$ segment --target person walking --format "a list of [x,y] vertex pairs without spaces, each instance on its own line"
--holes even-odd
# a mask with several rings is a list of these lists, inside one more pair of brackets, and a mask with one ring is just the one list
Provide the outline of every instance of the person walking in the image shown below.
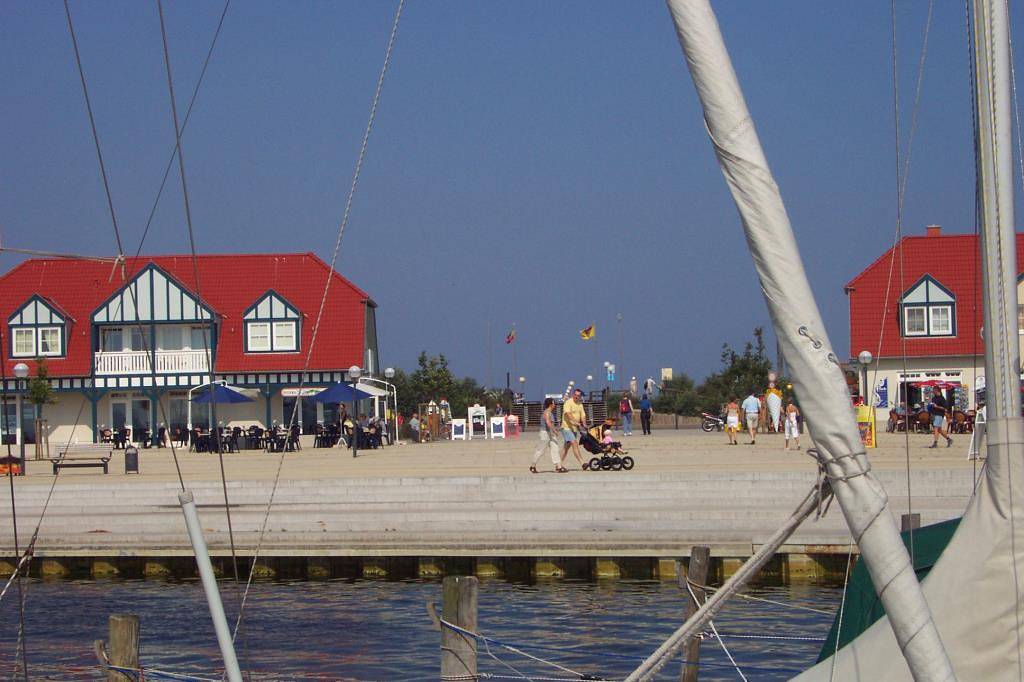
[[640,410],[642,430],[644,435],[651,435],[651,419],[653,412],[652,405],[647,393],[643,393],[640,403]]
[[740,406],[737,402],[737,397],[732,397],[725,408],[725,412],[726,420],[725,429],[730,445],[738,445],[737,434],[740,428]]
[[555,472],[564,473],[568,471],[561,463],[559,455],[559,444],[562,440],[560,431],[554,422],[555,402],[553,398],[546,398],[543,404],[543,411],[541,419],[541,427],[539,433],[539,442],[534,452],[530,472],[535,474],[539,472],[536,467],[545,449],[549,450],[551,460],[555,468]]
[[418,413],[414,412],[408,422],[412,436],[412,440],[415,444],[420,442],[420,429],[421,423],[418,416]]
[[563,410],[561,424],[562,435],[564,442],[560,463],[563,468],[565,459],[571,448],[576,459],[580,464],[582,469],[586,470],[588,466],[584,461],[580,452],[578,432],[584,428],[586,421],[586,415],[582,401],[582,390],[576,387],[569,398],[563,405]]
[[936,448],[940,434],[946,441],[949,448],[952,444],[952,439],[945,429],[947,412],[948,412],[946,403],[941,391],[934,390],[931,401],[928,406],[928,411],[931,416],[931,421],[933,429],[933,442],[928,448]]
[[791,399],[788,399],[785,411],[784,427],[785,431],[785,450],[789,450],[789,444],[791,437],[794,441],[796,451],[800,450],[799,437],[799,410],[795,405]]
[[746,397],[741,406],[745,416],[747,429],[751,439],[748,444],[753,445],[756,443],[756,438],[758,427],[759,417],[761,410],[761,402],[755,395],[753,391]]
[[633,407],[630,397],[630,393],[626,392],[620,401],[619,406],[620,415],[623,422],[623,436],[632,436],[632,429]]

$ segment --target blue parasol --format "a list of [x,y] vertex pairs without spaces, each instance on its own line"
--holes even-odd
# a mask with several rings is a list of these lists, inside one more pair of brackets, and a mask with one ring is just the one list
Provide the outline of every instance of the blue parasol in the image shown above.
[[192,402],[196,404],[207,404],[213,402],[217,404],[227,404],[236,403],[253,402],[253,399],[232,388],[219,384],[214,384],[212,391],[207,387],[192,398]]
[[354,388],[349,383],[336,383],[311,397],[315,402],[326,403],[334,403],[351,402],[354,400],[361,400],[374,397],[373,395],[360,389]]

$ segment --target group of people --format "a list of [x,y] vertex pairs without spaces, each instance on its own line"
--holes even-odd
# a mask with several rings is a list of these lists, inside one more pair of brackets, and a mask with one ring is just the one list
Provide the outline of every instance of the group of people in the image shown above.
[[[725,407],[725,429],[730,445],[738,445],[737,433],[741,430],[741,423],[745,423],[746,429],[750,438],[749,445],[754,445],[759,428],[765,417],[765,413],[769,412],[775,431],[779,430],[778,417],[782,417],[785,439],[784,449],[789,451],[791,439],[796,449],[800,451],[800,411],[791,399],[787,399],[784,410],[776,416],[766,409],[768,400],[761,400],[753,391],[739,404],[736,397],[732,397]],[[769,393],[768,398],[776,397],[781,405],[781,396],[775,393]]]
[[[620,400],[619,407],[619,411],[623,427],[623,436],[632,436],[632,425],[634,410],[631,393],[627,391]],[[652,403],[647,392],[643,393],[638,406],[639,407],[642,430],[644,435],[651,435],[651,419],[653,415]]]
[[568,400],[564,401],[561,421],[556,424],[556,404],[554,398],[546,398],[543,404],[542,422],[539,432],[539,441],[534,453],[530,471],[538,474],[537,465],[545,450],[549,451],[552,463],[557,473],[567,473],[568,469],[563,465],[570,450],[583,470],[588,469],[588,463],[584,460],[579,443],[580,434],[586,427],[587,416],[583,404],[583,391],[577,387],[572,392]]

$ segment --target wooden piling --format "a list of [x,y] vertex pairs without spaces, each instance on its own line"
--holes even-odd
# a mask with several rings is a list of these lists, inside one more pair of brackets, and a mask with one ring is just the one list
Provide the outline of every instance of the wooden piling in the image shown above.
[[[691,617],[706,600],[706,592],[698,586],[707,584],[708,572],[710,561],[710,548],[706,546],[694,546],[691,550],[689,563],[684,572],[680,566],[679,575],[679,583],[687,598],[686,618]],[[681,674],[681,682],[697,682],[700,650],[700,638],[694,637],[689,640],[684,649],[684,656]]]
[[[134,669],[139,669],[139,619],[137,615],[123,614],[114,614],[109,617],[108,626],[108,657],[110,664],[120,667]],[[107,682],[127,682],[135,679],[135,675],[127,674],[108,669]]]
[[[443,596],[442,619],[471,632],[477,632],[478,622],[477,616],[478,580],[475,576],[450,576],[443,579],[442,587]],[[477,642],[475,638],[456,631],[446,626],[442,626],[441,648],[441,679],[464,678],[475,679],[477,672]]]

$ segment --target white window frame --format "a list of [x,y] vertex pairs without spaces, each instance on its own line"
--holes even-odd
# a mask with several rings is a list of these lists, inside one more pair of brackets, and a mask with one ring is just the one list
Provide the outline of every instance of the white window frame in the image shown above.
[[[35,328],[28,327],[26,328],[14,328],[12,331],[12,357],[36,357],[36,337]],[[19,336],[28,338],[31,342],[31,349],[27,352],[23,351],[19,352],[18,348]]]
[[[272,350],[271,324],[268,322],[250,322],[246,324],[247,344],[247,350],[250,352],[266,352]],[[265,339],[265,346],[257,346],[254,342],[254,330],[260,326],[264,331],[262,335]]]
[[[928,336],[928,315],[927,306],[923,305],[904,305],[904,334],[907,336]],[[921,321],[924,327],[920,330],[910,330],[910,311],[921,311]]]
[[[928,311],[928,331],[930,336],[952,336],[953,332],[952,305],[930,305]],[[936,313],[941,310],[947,313],[946,322],[946,327],[942,330],[938,330],[936,323]]]
[[[273,322],[273,334],[272,345],[274,351],[287,352],[292,352],[297,350],[297,324],[293,321],[286,321],[282,322]],[[278,330],[289,329],[290,344],[286,347],[280,339]]]
[[[48,357],[61,356],[63,352],[61,338],[61,328],[57,326],[38,327],[37,347],[39,350],[39,355]],[[55,340],[51,345],[51,350],[43,352],[43,338],[44,332],[53,332],[56,336]]]

